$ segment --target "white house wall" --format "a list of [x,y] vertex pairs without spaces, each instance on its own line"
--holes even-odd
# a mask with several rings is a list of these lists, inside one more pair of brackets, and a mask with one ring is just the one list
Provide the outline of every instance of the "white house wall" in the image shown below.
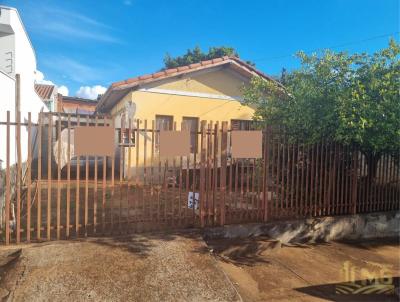
[[[38,114],[41,110],[48,111],[47,108],[36,93],[34,87],[34,83],[36,67],[36,59],[34,50],[31,44],[18,13],[15,9],[0,6],[1,12],[0,25],[0,29],[10,26],[15,34],[6,36],[2,36],[0,31],[0,47],[12,50],[14,61],[14,69],[10,79],[4,72],[0,74],[0,121],[5,122],[7,111],[10,111],[11,120],[15,122],[15,74],[20,74],[20,97],[21,121],[26,122],[28,118],[28,112],[31,112],[32,120],[33,124],[37,122]],[[6,160],[5,147],[6,130],[5,126],[0,126],[0,157],[4,165]],[[22,159],[24,162],[27,158],[27,131],[26,127],[21,127],[21,141]],[[15,132],[11,132],[11,153],[10,159],[12,165],[16,162],[15,149]],[[6,25],[2,22],[10,22]],[[13,39],[8,38],[13,36]],[[10,128],[14,131],[13,127]]]

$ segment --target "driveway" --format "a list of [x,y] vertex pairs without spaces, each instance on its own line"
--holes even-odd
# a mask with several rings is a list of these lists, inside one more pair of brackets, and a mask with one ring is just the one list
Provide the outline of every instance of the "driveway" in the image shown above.
[[[18,259],[6,267],[2,277],[1,287],[3,295],[10,301],[236,301],[240,299],[235,289],[224,273],[219,267],[214,257],[210,255],[202,238],[194,233],[182,233],[178,235],[158,234],[154,235],[138,235],[127,238],[115,239],[110,238],[68,242],[64,241],[21,246],[22,251]],[[16,249],[12,248],[2,248],[3,259]]]
[[351,243],[323,243],[308,245],[282,246],[279,242],[262,237],[245,239],[203,241],[201,235],[193,231],[173,234],[160,233],[156,234],[141,234],[127,237],[87,239],[5,247],[0,247],[0,295],[3,301],[358,301],[398,301],[393,295],[339,295],[335,292],[346,280],[349,271],[353,272],[356,283],[362,282],[374,275],[384,273],[386,278],[393,277],[394,283],[398,282],[400,267],[400,250],[398,240],[386,240]]

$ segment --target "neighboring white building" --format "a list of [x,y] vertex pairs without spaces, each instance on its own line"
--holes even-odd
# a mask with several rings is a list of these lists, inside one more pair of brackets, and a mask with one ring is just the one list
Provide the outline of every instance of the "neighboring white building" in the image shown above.
[[[37,122],[38,114],[41,111],[49,111],[35,91],[35,74],[37,66],[35,52],[18,12],[15,8],[0,6],[0,122],[6,121],[6,112],[10,111],[11,120],[15,121],[15,82],[16,74],[20,74],[20,98],[21,122],[27,122],[28,112],[32,113],[32,122]],[[0,160],[3,160],[3,168],[5,167],[6,161],[6,128],[4,125],[0,127]],[[21,138],[22,160],[25,161],[27,157],[27,131],[26,127],[21,127]],[[12,165],[16,162],[15,135],[15,127],[11,127],[11,150],[10,159]]]

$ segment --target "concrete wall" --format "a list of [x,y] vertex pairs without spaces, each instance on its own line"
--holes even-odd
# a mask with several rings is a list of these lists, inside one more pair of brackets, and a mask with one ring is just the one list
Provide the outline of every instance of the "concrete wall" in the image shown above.
[[261,224],[228,225],[223,227],[205,229],[205,236],[209,238],[243,238],[253,236],[268,236],[274,239],[279,240],[283,243],[301,243],[340,240],[351,240],[377,238],[392,237],[396,237],[400,236],[400,212],[383,212],[342,216],[325,217],[308,219],[286,221],[272,222]]

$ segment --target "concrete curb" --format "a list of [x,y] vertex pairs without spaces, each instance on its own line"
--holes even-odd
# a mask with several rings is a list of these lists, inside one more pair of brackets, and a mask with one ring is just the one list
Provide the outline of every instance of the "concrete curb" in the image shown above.
[[208,239],[227,238],[243,238],[255,236],[267,236],[285,243],[325,242],[335,240],[350,240],[380,238],[400,237],[400,212],[394,211],[389,212],[382,212],[340,216],[333,216],[294,220],[234,225],[227,225],[222,227],[206,228],[204,231],[204,237]]

